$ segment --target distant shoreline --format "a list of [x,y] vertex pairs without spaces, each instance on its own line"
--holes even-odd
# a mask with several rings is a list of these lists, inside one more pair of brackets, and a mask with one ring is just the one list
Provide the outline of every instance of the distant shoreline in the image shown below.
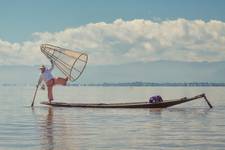
[[224,87],[225,85],[225,83],[214,83],[202,82],[198,82],[182,83],[157,83],[141,82],[133,82],[129,83],[108,83],[92,84],[72,84],[69,86],[100,86],[107,87],[111,86],[120,87],[128,86],[139,87],[147,87],[145,86],[154,87],[210,87],[214,86],[219,87]]
[[[107,87],[225,87],[225,83],[219,83],[201,82],[196,82],[178,83],[161,83],[143,82],[129,82],[127,83],[71,83],[67,86],[90,86]],[[7,86],[5,87],[12,86],[36,86],[33,84],[16,84],[6,83],[2,83],[0,86]]]

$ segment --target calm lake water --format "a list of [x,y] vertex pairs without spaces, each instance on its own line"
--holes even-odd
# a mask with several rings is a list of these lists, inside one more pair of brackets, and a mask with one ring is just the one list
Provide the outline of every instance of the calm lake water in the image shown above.
[[150,96],[159,94],[165,99],[170,99],[196,95],[200,93],[206,93],[214,108],[210,110],[204,100],[200,100],[175,106],[167,109],[103,109],[71,108],[54,108],[38,104],[42,101],[46,99],[46,91],[38,91],[34,109],[30,107],[35,87],[25,86],[0,86],[0,150],[69,150],[74,149],[79,150],[98,149],[108,149],[112,150],[119,149],[125,150],[138,149],[155,149],[188,150],[193,149],[206,150],[225,149],[225,87],[55,87],[55,95],[56,101],[71,102],[118,102],[147,101]]

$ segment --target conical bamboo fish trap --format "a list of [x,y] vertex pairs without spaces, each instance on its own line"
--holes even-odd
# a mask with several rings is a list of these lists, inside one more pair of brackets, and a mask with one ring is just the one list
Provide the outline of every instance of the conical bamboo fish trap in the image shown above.
[[83,72],[86,66],[88,60],[88,56],[87,54],[76,51],[74,51],[59,47],[48,44],[42,44],[40,47],[43,54],[50,60],[52,60],[55,65],[63,74],[69,78],[69,80],[73,82],[74,81],[78,79]]

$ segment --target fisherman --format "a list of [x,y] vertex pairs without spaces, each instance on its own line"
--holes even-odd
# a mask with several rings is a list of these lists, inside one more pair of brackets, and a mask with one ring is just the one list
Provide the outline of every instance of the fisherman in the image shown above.
[[[54,68],[54,65],[52,59],[51,62],[51,68],[47,68],[43,65],[41,65],[39,69],[40,69],[41,73],[37,87],[42,83],[43,80],[47,86],[48,92],[48,97],[49,103],[54,100],[53,96],[53,92],[52,92],[54,84],[55,85],[64,85],[64,87],[67,83],[68,79],[68,77],[64,78],[59,78],[61,77],[55,78],[53,77],[52,73],[51,73]],[[44,86],[42,86],[42,89],[44,89]]]

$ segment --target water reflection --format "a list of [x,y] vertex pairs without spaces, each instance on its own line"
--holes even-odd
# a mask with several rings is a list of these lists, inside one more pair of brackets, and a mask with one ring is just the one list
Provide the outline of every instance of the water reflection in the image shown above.
[[[41,115],[38,115],[39,121],[38,122],[39,126],[40,140],[41,149],[46,150],[55,150],[70,149],[71,147],[72,141],[75,142],[70,138],[72,137],[71,132],[71,128],[70,127],[68,128],[70,125],[65,118],[69,118],[68,117],[64,112],[63,110],[52,107],[46,107],[45,107],[45,111],[41,110]],[[47,112],[46,109],[46,108],[47,108]]]
[[152,113],[156,114],[161,115],[161,114],[163,110],[162,108],[152,108],[154,109],[149,109],[149,112]]
[[48,107],[48,112],[46,116],[46,120],[42,122],[40,126],[41,128],[41,146],[43,146],[42,149],[51,150],[55,149],[54,148],[54,128],[53,123],[54,125],[53,114],[54,116],[53,112],[53,108],[52,107]]
[[[191,140],[193,135],[198,137],[200,133],[204,136],[206,130],[213,125],[214,122],[211,122],[209,117],[212,110],[207,108],[206,109],[194,108],[176,107],[165,109],[142,109],[138,110],[130,109],[116,109],[118,110],[110,109],[66,109],[51,107],[40,107],[34,110],[35,117],[37,121],[38,131],[37,133],[40,135],[40,149],[49,150],[54,150],[69,149],[73,148],[80,149],[90,148],[97,145],[104,147],[110,147],[115,144],[122,144],[117,141],[123,141],[121,139],[130,145],[134,146],[139,144],[139,146],[148,143],[148,139],[152,141],[150,145],[153,146],[160,147],[164,144],[173,144],[174,140],[176,140],[177,144],[173,145],[173,148],[181,143],[186,139]],[[131,138],[133,135],[142,140],[138,140]],[[169,138],[172,140],[161,141],[162,138],[166,139]],[[120,134],[121,137],[116,136]],[[104,143],[100,142],[104,140]],[[110,130],[115,129],[117,130]]]

